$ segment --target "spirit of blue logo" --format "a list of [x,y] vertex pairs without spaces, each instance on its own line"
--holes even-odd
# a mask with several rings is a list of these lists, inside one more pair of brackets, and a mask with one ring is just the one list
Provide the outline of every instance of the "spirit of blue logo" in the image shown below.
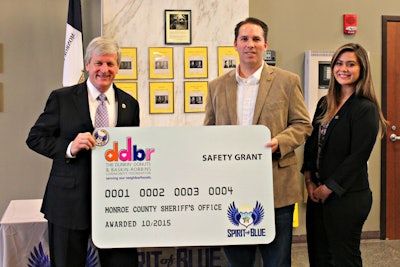
[[264,216],[264,209],[262,205],[257,201],[255,206],[252,211],[239,211],[239,209],[235,206],[235,202],[233,202],[229,205],[227,214],[230,221],[233,225],[237,226],[242,225],[246,227],[246,228],[251,225],[257,225],[263,220]]
[[[30,258],[28,259],[29,263],[28,262],[28,267],[50,267],[50,261],[49,256],[45,253],[41,242],[39,242],[38,247],[37,249],[36,245],[33,250],[30,254]],[[89,249],[88,247],[86,262],[86,267],[94,267],[98,265],[98,262],[96,252],[96,248],[95,248],[90,244]]]

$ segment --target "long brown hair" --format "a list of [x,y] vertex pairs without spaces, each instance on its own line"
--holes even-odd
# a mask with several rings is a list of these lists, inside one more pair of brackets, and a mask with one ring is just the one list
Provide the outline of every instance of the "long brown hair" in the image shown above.
[[347,52],[354,52],[357,58],[358,62],[360,66],[360,74],[359,78],[356,83],[355,88],[355,94],[362,97],[366,98],[373,102],[376,106],[378,110],[380,119],[380,125],[382,136],[386,133],[386,128],[388,121],[384,117],[381,109],[376,97],[373,83],[370,69],[370,65],[367,52],[361,45],[353,43],[349,43],[344,45],[337,49],[333,56],[330,64],[331,72],[330,82],[326,99],[327,103],[327,109],[325,115],[321,119],[321,123],[324,124],[328,123],[333,116],[334,116],[339,104],[340,98],[341,89],[341,85],[337,82],[334,76],[334,67],[338,59],[342,53]]

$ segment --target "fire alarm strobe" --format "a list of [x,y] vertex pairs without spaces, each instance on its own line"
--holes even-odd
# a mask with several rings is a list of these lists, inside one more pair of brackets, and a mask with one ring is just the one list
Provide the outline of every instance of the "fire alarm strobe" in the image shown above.
[[344,28],[343,29],[345,34],[347,34],[351,35],[356,33],[357,31],[357,15],[355,14],[344,14],[343,17],[343,24]]

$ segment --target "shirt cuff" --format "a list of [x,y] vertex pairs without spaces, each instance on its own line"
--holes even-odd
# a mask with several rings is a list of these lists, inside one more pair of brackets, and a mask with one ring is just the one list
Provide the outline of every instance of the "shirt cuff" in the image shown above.
[[76,158],[76,154],[74,157],[71,152],[72,143],[74,142],[70,142],[67,148],[66,154],[66,158]]
[[324,184],[330,189],[337,195],[340,197],[345,193],[345,189],[334,181],[332,180],[328,180],[330,181],[324,181]]

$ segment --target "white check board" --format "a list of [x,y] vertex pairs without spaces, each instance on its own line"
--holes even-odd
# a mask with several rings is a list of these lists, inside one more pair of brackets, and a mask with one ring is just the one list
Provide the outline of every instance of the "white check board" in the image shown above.
[[222,245],[271,243],[275,236],[271,149],[264,146],[270,139],[270,132],[268,128],[259,126],[212,126],[184,127],[127,127],[96,129],[94,135],[99,144],[92,152],[92,238],[96,246],[103,248],[131,247],[217,246]]

